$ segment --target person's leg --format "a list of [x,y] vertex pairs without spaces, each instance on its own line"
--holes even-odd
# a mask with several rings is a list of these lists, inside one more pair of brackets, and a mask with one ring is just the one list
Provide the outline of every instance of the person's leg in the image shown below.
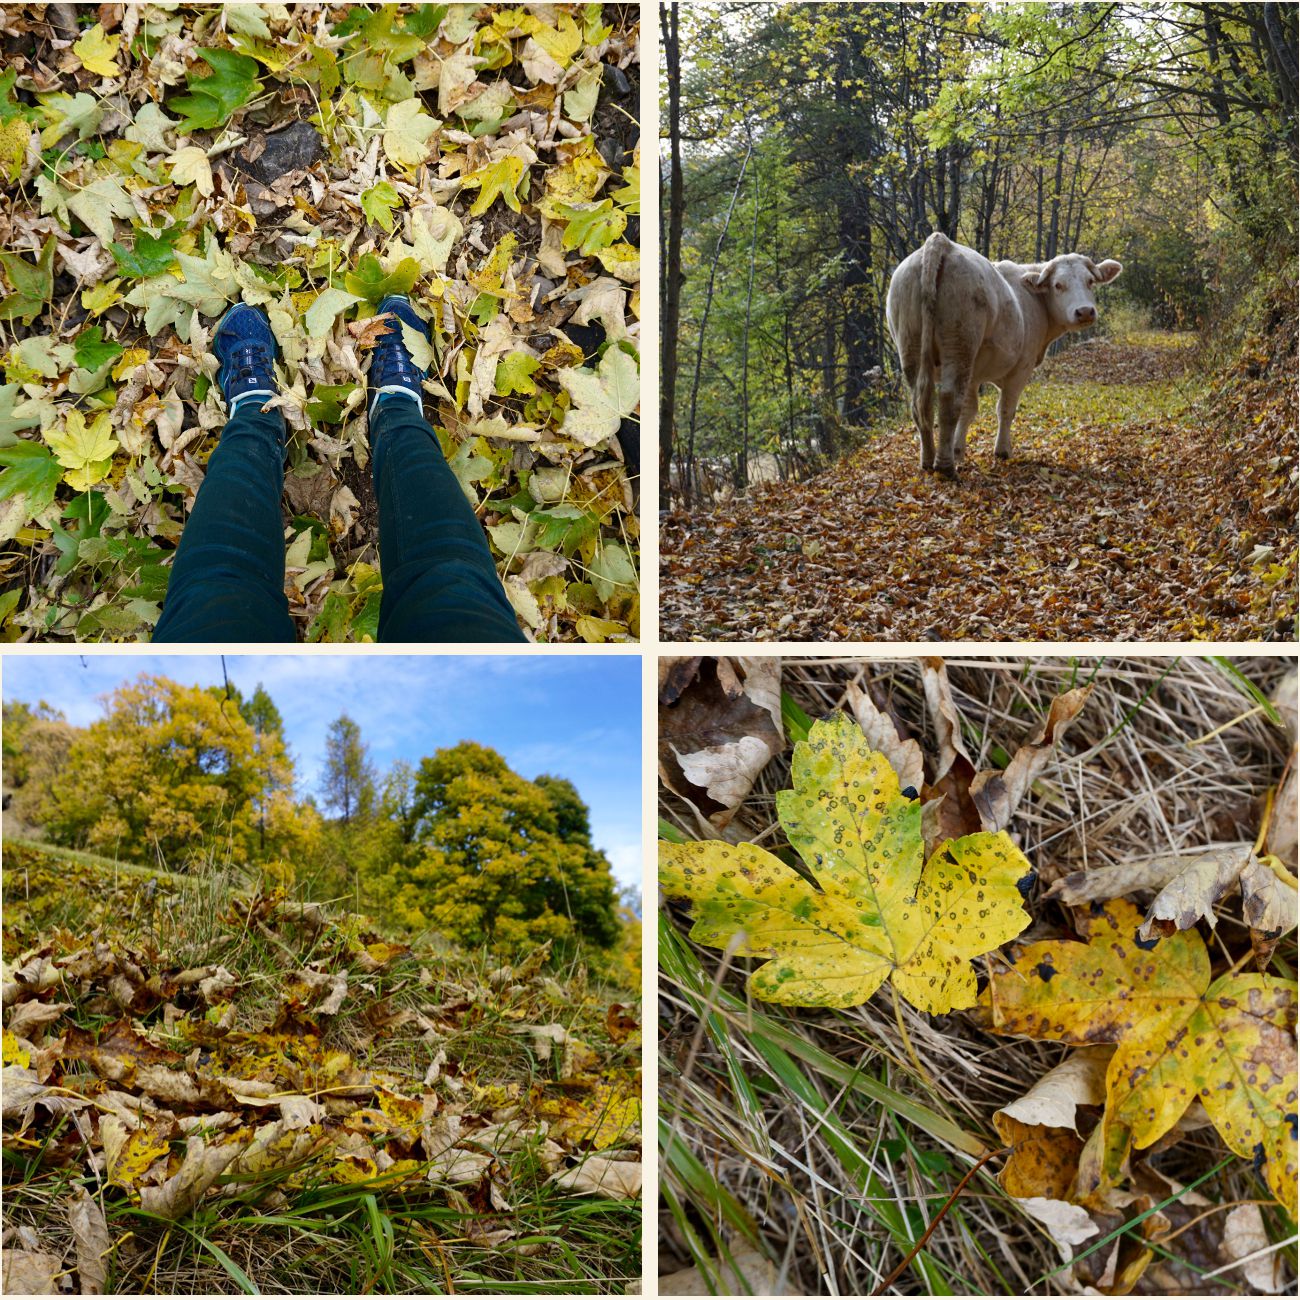
[[153,636],[153,642],[294,642],[296,634],[284,591],[285,549],[282,515],[284,421],[278,410],[263,414],[257,399],[240,401],[222,433],[177,549],[162,614]]
[[526,642],[496,571],[483,531],[416,400],[403,393],[384,392],[376,399],[371,425],[374,484],[379,508],[380,551],[383,592],[378,633],[380,641],[434,643],[459,642]]

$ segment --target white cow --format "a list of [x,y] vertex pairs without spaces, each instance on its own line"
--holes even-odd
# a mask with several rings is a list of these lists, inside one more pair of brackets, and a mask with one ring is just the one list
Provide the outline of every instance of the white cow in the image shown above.
[[[888,291],[887,318],[913,398],[911,407],[921,438],[921,467],[954,478],[956,458],[964,456],[967,430],[977,411],[980,384],[991,383],[1000,389],[996,455],[1007,459],[1011,453],[1010,428],[1022,391],[1049,344],[1064,333],[1093,324],[1098,314],[1092,288],[1113,281],[1123,270],[1118,260],[1097,263],[1078,253],[1059,255],[1046,264],[995,263],[936,231],[894,271]],[[932,405],[937,379],[939,442],[936,458],[932,428]]]

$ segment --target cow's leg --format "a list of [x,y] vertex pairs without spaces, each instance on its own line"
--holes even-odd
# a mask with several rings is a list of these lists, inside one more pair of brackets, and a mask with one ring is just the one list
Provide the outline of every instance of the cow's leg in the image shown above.
[[994,454],[1001,459],[1010,459],[1012,449],[1010,432],[1011,424],[1028,377],[1023,378],[1014,377],[1001,389],[998,404],[998,431]]
[[934,469],[946,478],[956,478],[954,449],[958,424],[967,402],[968,391],[971,386],[971,366],[948,360],[942,365],[939,381],[938,408],[938,445]]
[[914,361],[910,364],[904,360],[904,376],[912,394],[911,409],[920,439],[921,451],[921,467],[923,471],[932,470],[934,463],[933,422],[933,382],[931,377],[920,375],[920,361]]
[[958,461],[966,459],[967,449],[967,433],[978,412],[979,396],[978,386],[972,382],[969,387],[966,402],[961,412],[955,434],[955,457]]

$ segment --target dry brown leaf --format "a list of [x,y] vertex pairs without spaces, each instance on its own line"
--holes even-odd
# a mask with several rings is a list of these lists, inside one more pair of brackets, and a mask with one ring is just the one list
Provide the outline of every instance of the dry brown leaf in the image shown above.
[[700,657],[690,660],[660,660],[659,771],[666,786],[687,800],[718,830],[727,826],[765,765],[785,748],[780,701],[780,660],[773,658]]
[[69,1204],[68,1216],[76,1251],[78,1276],[80,1281],[80,1293],[84,1295],[104,1294],[108,1259],[112,1244],[102,1207],[83,1187],[79,1196]]
[[1062,1259],[1068,1261],[1077,1253],[1076,1246],[1099,1234],[1099,1229],[1086,1209],[1065,1200],[1040,1197],[1017,1198],[1017,1206],[1034,1219],[1043,1225],[1061,1252]]
[[689,1268],[658,1276],[656,1291],[660,1296],[705,1296],[717,1294],[768,1296],[784,1294],[777,1290],[778,1268],[761,1253],[742,1239],[734,1237],[728,1245],[726,1256],[715,1259],[711,1265],[721,1283],[716,1290],[699,1268]]
[[1257,1256],[1239,1265],[1239,1271],[1256,1291],[1266,1295],[1280,1295],[1285,1270],[1281,1252],[1276,1250],[1266,1255],[1260,1255],[1272,1245],[1266,1231],[1260,1207],[1254,1203],[1233,1208],[1223,1222],[1222,1253],[1226,1262],[1244,1261],[1250,1256]]
[[640,1162],[619,1160],[594,1155],[588,1157],[580,1166],[555,1174],[549,1181],[562,1189],[582,1194],[598,1195],[614,1199],[634,1199],[640,1196],[642,1184],[642,1166]]
[[57,1291],[56,1280],[61,1271],[61,1261],[58,1256],[42,1251],[6,1248],[3,1252],[3,1290],[6,1295],[47,1295]]
[[1078,1049],[1040,1079],[1021,1097],[1007,1104],[994,1117],[1005,1115],[1026,1124],[1078,1130],[1076,1109],[1082,1105],[1099,1105],[1104,1101],[1106,1068],[1114,1048],[1105,1046]]
[[1020,746],[1005,771],[987,770],[981,772],[971,781],[970,794],[979,812],[982,830],[993,832],[1005,828],[1034,781],[1052,757],[1055,746],[1086,703],[1093,686],[1089,685],[1068,691],[1056,697],[1051,704],[1048,717],[1031,740]]
[[208,1146],[202,1138],[190,1138],[184,1158],[179,1169],[159,1187],[145,1187],[141,1189],[141,1206],[146,1212],[167,1219],[178,1219],[189,1213],[216,1180],[241,1153],[242,1145],[234,1142],[215,1146]]
[[69,1010],[72,1004],[59,1002],[45,1003],[33,1000],[21,1003],[15,1007],[8,1019],[6,1027],[17,1036],[30,1038],[32,1030],[58,1019],[64,1011]]
[[883,754],[890,763],[898,777],[902,790],[912,789],[919,792],[924,782],[924,756],[918,741],[901,737],[894,719],[877,707],[868,689],[859,686],[857,682],[849,682],[845,696],[853,714],[872,749]]

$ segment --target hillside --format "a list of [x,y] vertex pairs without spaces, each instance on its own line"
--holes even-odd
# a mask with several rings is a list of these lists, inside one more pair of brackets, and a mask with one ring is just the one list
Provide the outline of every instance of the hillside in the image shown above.
[[26,841],[4,849],[4,1129],[7,1292],[155,1293],[621,1293],[640,1273],[640,1035],[637,993],[595,984],[580,965],[551,970],[545,946],[514,966],[422,939],[409,947],[375,930],[369,919],[250,882],[228,868],[171,876]]

